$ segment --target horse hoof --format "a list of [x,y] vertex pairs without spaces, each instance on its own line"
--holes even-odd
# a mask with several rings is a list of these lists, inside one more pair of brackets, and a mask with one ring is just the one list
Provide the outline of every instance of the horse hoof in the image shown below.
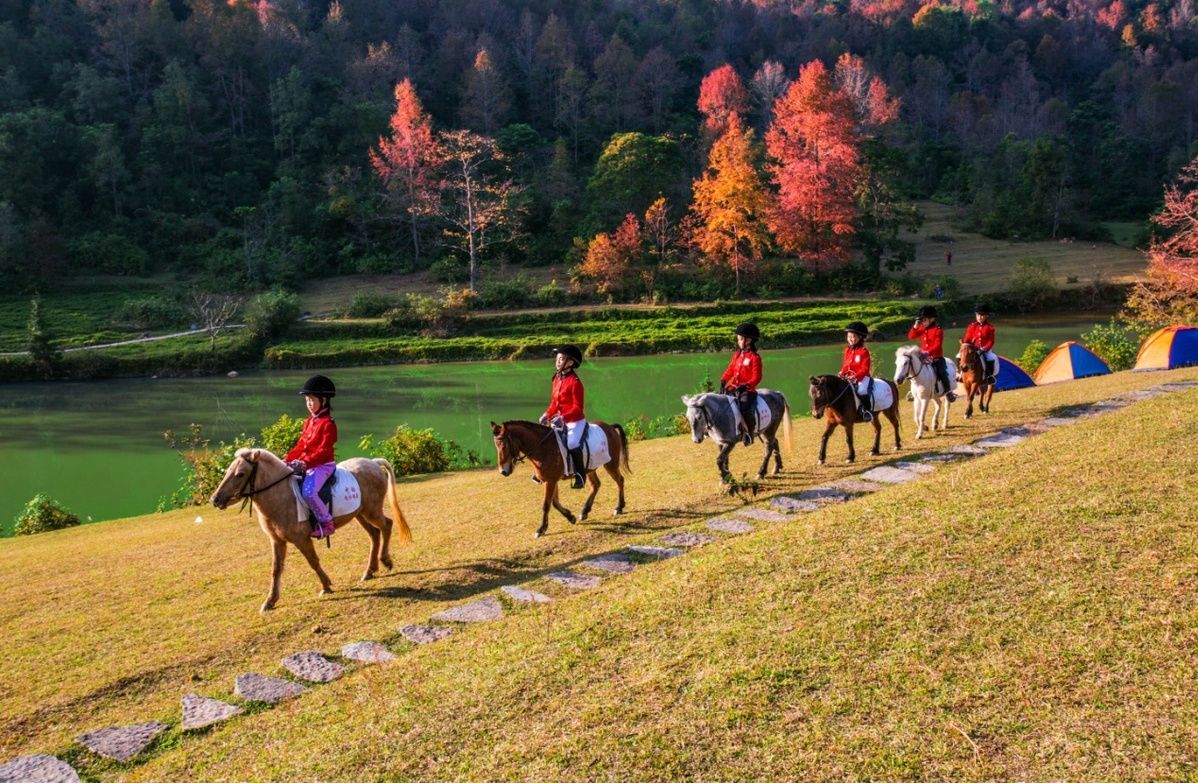
[[319,596],[323,596],[331,594],[334,592],[332,588],[325,588],[321,590],[318,594]]
[[825,461],[824,459],[820,459],[817,461],[817,465],[821,466],[825,465]]
[[372,573],[368,571],[368,572],[364,573],[360,581],[365,582],[373,579],[374,577]]
[[394,564],[392,560],[388,558],[388,559],[381,561],[382,565],[389,571],[394,568]]
[[762,481],[765,477],[765,472],[759,472],[757,475],[757,479]]
[[846,464],[854,464],[855,462],[855,458],[847,458],[845,461]]
[[266,613],[274,609],[274,603],[268,601],[264,602],[260,609],[260,613]]
[[619,508],[618,508],[613,511],[613,516],[619,516],[623,514],[624,513],[623,509]]
[[870,455],[873,456],[879,456],[880,454],[880,450],[876,449],[870,451]]
[[534,533],[534,538],[539,538],[544,536],[545,535],[545,531],[543,530],[539,530]]

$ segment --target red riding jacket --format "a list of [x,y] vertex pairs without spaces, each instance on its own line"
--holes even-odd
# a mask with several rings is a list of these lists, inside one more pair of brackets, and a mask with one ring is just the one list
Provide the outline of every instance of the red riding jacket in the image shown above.
[[741,385],[747,386],[749,391],[755,391],[762,378],[762,361],[760,356],[756,351],[744,350],[737,350],[734,354],[727,368],[721,377],[724,387],[729,390]]
[[844,361],[839,374],[843,378],[851,380],[855,383],[867,378],[871,373],[871,355],[863,343],[856,346],[846,346],[844,353]]
[[923,352],[933,359],[943,358],[943,330],[938,324],[926,327],[915,326],[910,329],[908,335],[908,339],[920,339]]
[[553,376],[551,402],[545,413],[546,418],[551,418],[559,414],[565,422],[570,423],[584,419],[584,390],[581,381],[572,370],[564,374],[560,373]]
[[338,436],[337,427],[329,410],[326,408],[307,418],[301,434],[296,444],[284,457],[284,461],[300,460],[308,468],[334,461],[334,445]]
[[979,323],[975,321],[969,324],[965,334],[965,341],[971,343],[976,347],[984,351],[988,351],[992,350],[995,343],[995,327],[989,323]]

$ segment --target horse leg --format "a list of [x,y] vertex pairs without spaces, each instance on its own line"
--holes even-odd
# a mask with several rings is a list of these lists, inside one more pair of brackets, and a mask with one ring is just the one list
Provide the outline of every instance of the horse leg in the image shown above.
[[618,503],[613,514],[617,516],[622,514],[625,507],[624,484],[624,478],[620,472],[618,461],[614,458],[604,466],[607,471],[616,484],[618,489]]
[[380,563],[389,571],[393,569],[394,564],[390,554],[390,541],[393,525],[393,521],[383,513],[381,511],[378,516],[382,523],[378,526],[381,532]]
[[717,456],[716,464],[721,476],[721,483],[728,483],[731,477],[731,474],[728,465],[728,456],[735,444],[735,440],[722,446]]
[[[943,412],[941,418],[941,422],[940,431],[942,432],[947,431],[950,408],[950,403],[946,395],[943,399]],[[940,412],[939,407],[937,412]]]
[[848,451],[848,456],[845,462],[849,464],[855,463],[855,454],[853,432],[854,423],[850,420],[843,423]]
[[370,537],[371,541],[371,549],[367,568],[360,580],[365,581],[372,579],[374,575],[379,569],[379,559],[381,548],[381,531],[372,523],[367,521],[363,515],[358,515],[357,520]]
[[875,438],[873,446],[871,450],[871,455],[876,456],[880,454],[880,446],[881,426],[880,417],[876,415],[873,416],[871,421],[874,431]]
[[547,530],[548,522],[548,512],[551,504],[556,494],[557,483],[558,479],[549,480],[548,477],[544,482],[543,486],[544,492],[542,514],[542,521],[534,536],[539,538],[544,535]]
[[916,438],[922,440],[925,426],[924,422],[926,415],[927,402],[926,398],[922,398],[917,396],[913,407],[916,430]]
[[571,524],[576,524],[577,520],[572,512],[571,512],[560,503],[559,494],[557,490],[557,485],[555,485],[552,500],[553,505],[566,519]]
[[286,553],[286,541],[272,538],[272,578],[270,591],[267,598],[262,605],[260,611],[265,612],[272,610],[276,604],[280,594],[281,578],[283,572]]
[[776,446],[776,440],[763,435],[763,439],[765,440],[766,446],[764,457],[756,477],[760,480],[764,478],[770,459],[773,450]]
[[587,478],[591,486],[591,490],[586,500],[580,516],[580,521],[585,521],[588,517],[591,511],[594,500],[600,487],[600,480],[595,470],[588,471]]
[[819,454],[818,465],[825,465],[827,445],[829,439],[836,426],[835,422],[829,419],[826,425],[825,430],[822,436]]
[[898,452],[902,447],[900,431],[900,423],[899,416],[897,412],[897,403],[885,412],[893,427],[895,436],[895,448]]
[[773,453],[774,455],[775,467],[772,475],[779,475],[783,469],[783,462],[781,456],[781,451],[775,430],[772,436]]
[[[972,384],[966,384],[967,394],[968,399],[965,417],[968,420],[972,418],[973,414],[973,403],[977,387]],[[982,409],[982,400],[979,395],[979,408]]]
[[332,593],[333,591],[331,580],[320,564],[312,539],[305,536],[296,546],[304,555],[309,565],[316,573],[322,585],[321,595]]

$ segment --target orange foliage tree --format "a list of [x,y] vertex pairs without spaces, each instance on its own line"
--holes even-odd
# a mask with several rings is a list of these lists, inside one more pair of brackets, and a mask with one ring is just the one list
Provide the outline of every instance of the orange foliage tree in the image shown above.
[[727,128],[712,146],[706,171],[694,184],[694,197],[692,208],[697,219],[691,239],[708,262],[730,268],[735,276],[736,292],[739,296],[742,272],[751,269],[770,245],[767,217],[770,205],[758,167],[753,132],[745,127],[738,113],[731,113]]
[[586,256],[578,271],[595,282],[597,290],[601,295],[622,291],[627,285],[634,270],[642,259],[642,233],[640,224],[635,214],[629,213],[613,234],[599,233],[588,244]]
[[1147,278],[1133,287],[1127,303],[1128,314],[1133,321],[1149,326],[1198,323],[1198,157],[1183,168],[1176,182],[1165,188],[1163,208],[1152,220],[1167,232],[1163,238],[1154,238],[1148,250]]
[[418,262],[421,253],[419,220],[437,211],[438,183],[437,170],[443,160],[440,146],[433,134],[430,116],[426,114],[410,80],[405,78],[394,90],[396,108],[390,119],[388,135],[378,138],[378,148],[370,151],[371,164],[385,186],[389,200],[397,213],[405,215],[410,229],[414,259]]
[[701,82],[698,100],[698,109],[704,116],[703,130],[708,138],[716,138],[724,133],[732,116],[743,116],[749,106],[749,96],[744,84],[740,77],[731,65],[725,64],[706,75]]

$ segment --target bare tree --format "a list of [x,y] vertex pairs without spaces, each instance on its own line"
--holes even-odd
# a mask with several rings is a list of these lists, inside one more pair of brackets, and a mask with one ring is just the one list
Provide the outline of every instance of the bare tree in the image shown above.
[[191,293],[192,310],[197,322],[209,333],[211,350],[215,351],[217,338],[220,332],[225,329],[240,309],[242,302],[241,298],[236,296],[200,291],[196,290]]

